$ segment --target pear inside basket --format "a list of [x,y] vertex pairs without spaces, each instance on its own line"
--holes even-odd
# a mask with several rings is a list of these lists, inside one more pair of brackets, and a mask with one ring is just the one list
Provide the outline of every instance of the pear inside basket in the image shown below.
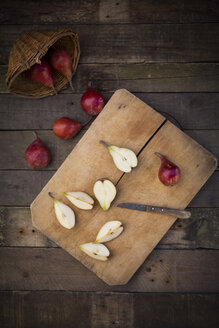
[[68,82],[67,78],[54,70],[52,71],[55,90],[52,88],[41,83],[33,81],[27,76],[26,71],[36,63],[40,63],[40,59],[44,58],[47,60],[52,49],[61,49],[66,51],[72,58],[72,73],[75,74],[80,55],[80,49],[78,35],[73,32],[69,29],[63,29],[65,30],[53,31],[33,31],[22,35],[15,43],[10,54],[8,70],[6,80],[7,89],[11,93],[21,96],[31,98],[39,98],[54,94],[62,89]]

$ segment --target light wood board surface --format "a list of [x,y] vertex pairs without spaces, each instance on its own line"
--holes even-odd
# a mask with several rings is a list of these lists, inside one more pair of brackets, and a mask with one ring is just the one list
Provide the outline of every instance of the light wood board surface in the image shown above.
[[[31,205],[34,226],[51,239],[61,246],[87,267],[94,272],[109,285],[116,285],[125,284],[129,280],[174,222],[175,218],[164,216],[157,214],[143,213],[119,209],[116,204],[123,201],[131,201],[171,207],[185,208],[216,168],[216,160],[211,154],[159,114],[147,105],[125,90],[118,90],[112,97],[104,109],[49,182]],[[97,203],[92,211],[83,211],[73,207],[76,214],[76,227],[69,231],[60,226],[54,214],[53,203],[48,194],[49,190],[59,199],[70,205],[63,195],[63,191],[85,191],[93,196],[93,186],[96,180],[103,177],[107,177],[117,185],[117,198],[109,211],[103,212]],[[125,229],[121,236],[107,244],[111,254],[107,262],[96,261],[81,252],[77,245],[94,240],[98,231],[105,222],[118,218],[123,222]],[[104,139],[107,143],[131,149],[138,154],[140,151],[138,167],[128,174],[123,174],[115,166],[107,150],[98,143],[100,139]],[[176,186],[169,188],[162,185],[156,176],[161,162],[154,154],[155,150],[162,153],[181,167],[182,178]]]

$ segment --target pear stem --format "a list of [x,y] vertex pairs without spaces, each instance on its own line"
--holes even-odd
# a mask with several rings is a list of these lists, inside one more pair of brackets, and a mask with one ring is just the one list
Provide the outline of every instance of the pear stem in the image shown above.
[[164,157],[163,155],[158,152],[153,153],[160,158],[160,159]]
[[107,149],[109,146],[105,141],[101,140],[99,142],[105,146]]
[[55,198],[50,191],[49,193],[48,191],[48,195],[53,199]]
[[91,122],[94,118],[95,117],[92,117],[84,123],[83,122],[82,127],[84,127]]
[[88,83],[88,87],[92,87],[92,82],[90,80]]
[[37,131],[33,131],[34,136],[37,140],[38,136],[37,133],[35,132]]

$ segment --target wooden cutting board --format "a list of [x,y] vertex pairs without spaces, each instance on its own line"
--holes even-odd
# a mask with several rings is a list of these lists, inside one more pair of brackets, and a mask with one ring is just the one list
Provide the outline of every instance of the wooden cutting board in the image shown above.
[[[61,166],[31,205],[33,225],[44,234],[63,248],[96,274],[109,285],[117,285],[126,284],[174,222],[176,218],[164,215],[132,211],[115,207],[119,202],[134,202],[183,209],[187,206],[216,168],[217,162],[214,156],[158,113],[126,90],[121,89],[115,92],[103,110]],[[110,209],[105,213],[96,202],[92,211],[83,211],[73,206],[62,194],[66,191],[83,191],[89,193],[94,199],[93,186],[96,180],[105,177],[109,178],[117,187],[117,196]],[[77,246],[83,243],[94,241],[98,231],[106,221],[120,219],[124,225],[124,231],[118,238],[111,241],[106,244],[111,254],[109,260],[105,262],[94,260],[82,252]],[[139,165],[130,173],[124,174],[116,168],[108,151],[98,141],[102,139],[110,144],[131,149],[138,155]],[[155,151],[162,153],[181,168],[181,178],[178,184],[173,187],[167,187],[161,184],[157,175],[161,160],[154,155]],[[73,208],[76,215],[76,224],[74,229],[68,230],[62,227],[58,222],[55,216],[52,199],[47,195],[49,191],[53,193],[55,197]]]

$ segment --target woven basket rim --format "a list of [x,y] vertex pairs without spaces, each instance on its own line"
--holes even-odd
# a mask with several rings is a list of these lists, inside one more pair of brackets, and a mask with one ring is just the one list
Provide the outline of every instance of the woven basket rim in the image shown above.
[[[42,53],[42,50],[50,47],[59,39],[66,36],[72,36],[76,38],[78,41],[78,34],[74,32],[70,29],[63,29],[60,33],[52,37],[46,45],[43,46],[33,58],[30,64],[30,67],[34,65],[35,63],[39,63],[41,58],[44,56],[44,53]],[[21,67],[21,68],[17,70],[14,74],[10,76],[6,76],[6,83],[8,91],[10,92],[10,89],[11,85],[13,82],[21,73],[26,71],[27,69],[28,68]],[[77,60],[75,66],[76,67],[77,67],[80,56],[80,46],[79,42],[77,42],[78,52],[79,52],[79,56],[77,56]],[[23,95],[24,98],[34,98],[31,96]],[[35,32],[38,32],[53,31],[51,30],[42,30],[38,31]],[[42,95],[42,97],[45,97],[49,95],[47,95]],[[22,95],[18,93],[19,96],[23,96]]]

